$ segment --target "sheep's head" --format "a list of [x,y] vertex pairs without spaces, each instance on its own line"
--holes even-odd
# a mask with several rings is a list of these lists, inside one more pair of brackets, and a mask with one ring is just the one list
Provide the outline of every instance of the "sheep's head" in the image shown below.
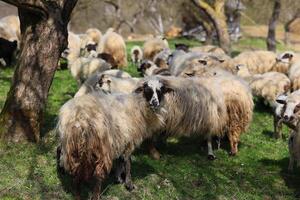
[[143,82],[141,86],[138,87],[135,91],[135,93],[141,93],[149,105],[151,109],[155,110],[159,109],[161,105],[164,98],[164,95],[169,92],[173,91],[173,90],[166,81],[157,79],[150,79],[150,80]]
[[97,83],[96,84],[96,88],[108,93],[111,93],[111,83],[112,81],[110,76],[105,74],[102,74],[99,78]]
[[280,117],[282,117],[283,121],[289,123],[295,124],[298,120],[300,113],[300,95],[296,93],[288,95],[284,94],[278,96],[276,100],[276,102],[284,106],[282,107]]
[[[276,58],[276,62],[274,67],[280,69],[280,68],[284,68],[288,69],[294,62],[295,61],[295,57],[294,53],[290,51],[287,51],[283,53],[278,55]],[[275,68],[274,70],[276,70]]]

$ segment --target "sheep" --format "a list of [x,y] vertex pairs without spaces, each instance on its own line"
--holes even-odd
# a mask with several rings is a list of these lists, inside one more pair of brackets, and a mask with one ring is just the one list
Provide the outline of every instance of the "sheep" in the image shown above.
[[1,37],[7,40],[12,41],[16,40],[17,42],[18,43],[19,43],[21,38],[20,23],[18,16],[13,15],[9,15],[0,19],[0,37]]
[[287,74],[290,67],[294,59],[292,55],[295,55],[290,52],[285,52],[281,54],[277,55],[274,52],[258,50],[259,51],[247,51],[243,52],[236,57],[231,60],[231,64],[234,66],[241,64],[245,65],[249,69],[250,73],[255,74],[260,74],[272,71],[280,72],[286,74]]
[[95,88],[99,89],[104,92],[107,93],[130,93],[134,90],[137,85],[137,83],[142,79],[138,78],[118,78],[114,76],[107,74],[102,74],[99,78],[98,82],[96,83]]
[[153,38],[149,39],[144,43],[143,48],[143,58],[148,60],[153,61],[155,55],[164,49],[169,48],[168,42],[165,38],[161,38],[157,37],[158,38]]
[[102,75],[108,75],[113,76],[117,78],[131,78],[130,74],[121,70],[118,70],[115,69],[111,70],[107,70],[103,72],[99,73],[96,73],[92,75],[84,82],[76,93],[74,97],[76,97],[81,96],[85,94],[90,93],[98,89],[97,87],[96,87]]
[[10,66],[11,65],[14,54],[17,48],[17,41],[10,42],[10,41],[0,37],[0,58],[1,58],[5,61],[5,65],[8,66]]
[[210,45],[204,45],[206,46],[201,46],[189,48],[190,51],[193,52],[208,53],[212,53],[222,55],[226,55],[225,51],[221,48],[216,46]]
[[[125,170],[125,185],[128,190],[135,189],[131,179],[131,163],[130,156],[136,147],[137,147],[146,139],[151,137],[164,127],[164,122],[160,114],[160,106],[164,100],[163,96],[170,91],[162,87],[162,82],[155,85],[149,85],[145,84],[141,87],[138,87],[132,94],[117,94],[105,95],[98,93],[92,93],[71,99],[60,108],[58,120],[57,129],[59,137],[59,144],[57,150],[58,170],[64,170],[73,176],[77,200],[80,199],[80,185],[82,181],[88,181],[92,178],[96,179],[93,195],[93,199],[98,199],[101,192],[101,183],[110,173],[114,159],[122,158],[122,164]],[[149,91],[155,91],[159,94],[160,98],[154,101]]]
[[139,65],[141,62],[143,58],[143,52],[140,46],[135,45],[135,46],[132,47],[131,52],[131,58],[132,62],[136,65]]
[[103,36],[97,50],[98,53],[107,53],[111,55],[117,63],[118,67],[119,68],[126,67],[127,65],[127,60],[126,45],[124,40],[121,35],[120,35],[113,31],[111,28],[107,30],[107,31]]
[[96,28],[90,28],[88,29],[87,29],[85,33],[88,37],[89,39],[90,37],[90,41],[91,41],[98,45],[100,43],[102,35],[101,31]]
[[249,84],[253,93],[255,96],[262,97],[273,109],[277,106],[276,99],[278,95],[282,94],[287,93],[290,91],[291,83],[290,79],[284,74],[277,72],[268,72],[261,74],[259,74],[251,75],[248,68],[247,67],[242,65],[238,65],[237,68],[237,75],[245,79]]
[[291,87],[292,91],[296,91],[296,90],[300,89],[300,61],[297,62],[293,64],[292,65],[289,70],[288,75],[288,76],[291,81],[292,85]]
[[111,54],[105,53],[99,53],[101,54],[97,54],[97,58],[100,58],[104,60],[112,66],[112,69],[116,69],[118,66],[118,64]]
[[94,73],[99,72],[105,71],[106,70],[111,69],[111,65],[102,59],[96,58],[90,58],[80,57],[75,60],[76,61],[70,62],[69,60],[69,68],[73,77],[76,79],[79,86],[82,85],[85,80]]
[[169,48],[165,48],[167,49],[164,49],[158,53],[154,56],[153,61],[159,68],[166,68],[170,67],[168,65],[168,59],[169,57],[172,53],[170,49]]
[[299,119],[300,115],[300,90],[297,90],[288,95],[279,95],[277,99],[277,101],[280,105],[279,109],[280,108],[278,113],[276,113],[280,119],[279,122],[279,129],[277,134],[281,136],[281,133],[282,123],[286,124],[290,129],[291,127],[291,133],[289,137],[288,143],[290,156],[289,164],[288,168],[290,172],[291,170],[292,172],[294,165],[295,160],[297,162],[297,166],[300,166],[300,139],[299,135],[300,127]]
[[140,72],[141,76],[148,76],[157,75],[170,76],[171,74],[168,68],[159,68],[156,64],[151,61],[147,60],[144,60],[138,68],[138,72]]
[[167,77],[159,76],[151,77],[147,83],[151,82],[151,78],[155,80],[158,79],[165,83],[165,87],[174,92],[167,93],[165,97],[165,102],[161,110],[165,110],[162,114],[166,124],[165,129],[167,136],[189,136],[193,134],[200,134],[208,139],[208,159],[214,159],[215,157],[212,150],[211,141],[211,136],[222,136],[225,132],[229,138],[231,147],[231,155],[235,155],[238,151],[238,145],[240,134],[246,130],[252,118],[253,106],[252,96],[247,85],[237,78],[231,76],[224,76],[200,78],[191,78]]
[[279,138],[283,137],[282,136],[282,125],[283,123],[293,130],[295,130],[296,126],[299,121],[300,111],[300,90],[297,90],[289,94],[281,94],[276,98],[277,106],[275,110],[274,117],[274,137]]

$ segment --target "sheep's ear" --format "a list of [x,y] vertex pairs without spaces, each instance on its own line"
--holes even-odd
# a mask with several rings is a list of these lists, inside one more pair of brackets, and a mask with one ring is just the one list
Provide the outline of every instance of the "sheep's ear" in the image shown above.
[[300,103],[299,103],[295,106],[294,113],[297,113],[300,109]]
[[286,104],[287,96],[288,95],[282,94],[280,95],[276,98],[276,102],[280,104]]

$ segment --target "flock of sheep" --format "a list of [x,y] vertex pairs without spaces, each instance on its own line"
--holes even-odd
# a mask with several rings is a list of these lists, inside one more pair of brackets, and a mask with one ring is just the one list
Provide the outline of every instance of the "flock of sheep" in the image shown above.
[[[160,37],[152,38],[144,42],[143,47],[135,46],[131,49],[131,60],[144,78],[135,78],[121,69],[127,66],[126,44],[123,37],[109,28],[104,35],[97,29],[89,29],[83,34],[76,34],[69,31],[68,47],[61,55],[68,60],[68,67],[72,75],[78,83],[79,89],[73,98],[64,104],[60,110],[57,128],[59,136],[59,145],[57,149],[58,169],[69,173],[74,177],[78,199],[80,196],[80,183],[94,178],[98,181],[95,186],[94,197],[98,197],[101,190],[101,184],[109,174],[116,160],[115,173],[118,182],[125,183],[126,188],[131,191],[134,187],[131,178],[131,155],[134,151],[143,141],[147,140],[148,149],[151,156],[156,159],[160,159],[160,154],[155,145],[155,141],[171,136],[190,136],[195,135],[207,140],[208,154],[209,159],[215,159],[212,144],[213,138],[217,138],[218,144],[224,136],[228,137],[231,149],[229,155],[236,155],[241,134],[246,131],[251,122],[254,107],[253,96],[262,98],[271,108],[274,112],[274,136],[280,139],[282,126],[285,123],[291,130],[289,141],[290,160],[289,169],[293,170],[294,160],[300,166],[300,129],[298,123],[300,107],[300,56],[292,52],[286,52],[279,54],[267,51],[246,51],[233,58],[229,57],[222,49],[212,46],[190,47],[184,44],[175,44],[175,50],[170,50],[167,39]],[[4,22],[0,22],[0,36],[9,41],[17,40],[19,32],[15,31],[13,37],[4,36],[2,28]],[[10,61],[4,58],[5,63]]]

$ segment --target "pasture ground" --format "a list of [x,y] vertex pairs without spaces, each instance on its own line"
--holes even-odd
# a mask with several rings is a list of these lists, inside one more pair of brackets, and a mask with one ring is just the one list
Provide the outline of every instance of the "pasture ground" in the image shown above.
[[[178,199],[183,200],[206,199],[218,199],[222,200],[229,199],[263,199],[267,200],[272,199],[282,200],[289,199],[300,199],[300,168],[292,173],[287,172],[288,162],[288,154],[287,141],[288,133],[286,128],[283,140],[276,140],[272,138],[273,122],[270,109],[258,101],[256,101],[253,121],[248,131],[242,136],[238,157],[228,157],[228,143],[224,141],[221,149],[215,151],[217,157],[216,161],[207,161],[206,156],[206,147],[196,138],[169,138],[167,144],[159,146],[162,156],[161,160],[157,161],[150,158],[142,147],[134,153],[132,165],[132,177],[137,188],[131,193],[126,190],[123,185],[117,185],[110,178],[103,188],[103,199],[124,200],[132,199],[159,200]],[[49,95],[42,135],[42,141],[38,144],[0,144],[0,199],[73,199],[71,180],[67,175],[59,176],[56,171],[56,153],[57,138],[54,130],[59,109],[78,89],[75,81],[67,70],[63,71],[57,71]],[[233,46],[233,54],[238,54],[241,50],[250,49],[265,49],[265,40],[245,38]],[[0,109],[3,107],[13,72],[10,68],[0,72]],[[175,42],[182,42],[197,46],[197,42],[183,39],[170,40],[172,48]],[[91,190],[92,184],[84,186],[83,196],[87,200]],[[125,70],[135,76],[139,75],[131,63]],[[128,52],[133,45],[142,43],[131,41],[128,45]],[[279,44],[279,50],[287,49],[283,45]]]

